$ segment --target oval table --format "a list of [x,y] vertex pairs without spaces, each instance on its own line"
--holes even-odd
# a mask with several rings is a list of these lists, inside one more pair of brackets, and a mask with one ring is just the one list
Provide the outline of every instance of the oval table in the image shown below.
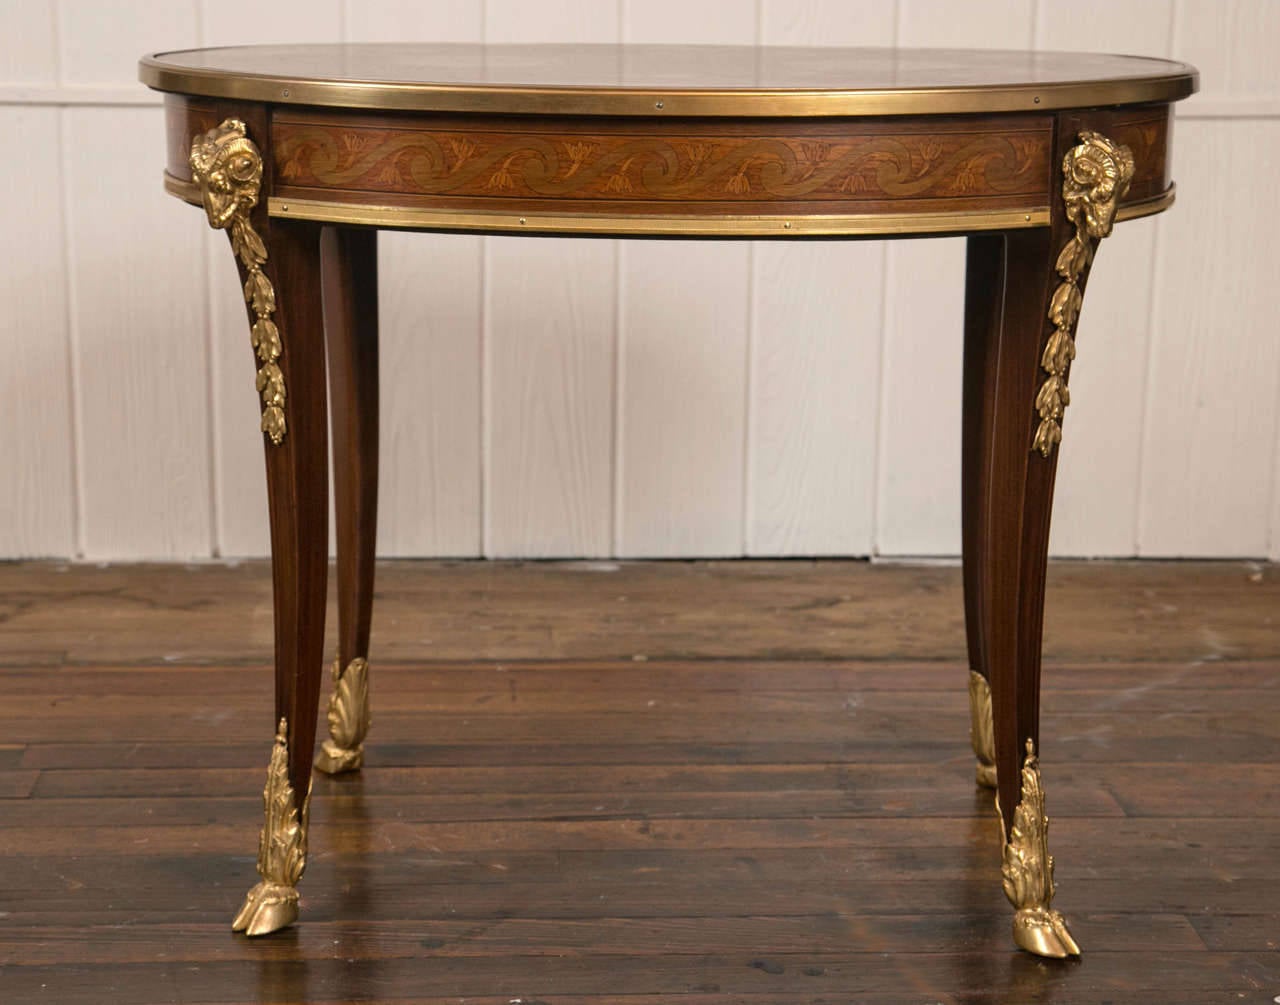
[[368,653],[373,583],[378,442],[377,229],[699,238],[845,239],[967,234],[962,437],[963,578],[973,744],[979,783],[996,788],[1003,838],[1002,885],[1016,911],[1012,930],[1018,947],[1051,958],[1080,952],[1052,901],[1054,889],[1038,754],[1040,646],[1051,499],[1078,313],[1096,247],[1118,221],[1160,212],[1174,202],[1169,172],[1172,103],[1196,91],[1195,68],[1162,60],[1087,54],[926,50],[677,46],[310,45],[225,48],[159,53],[140,61],[140,80],[166,93],[167,190],[206,211],[209,225],[226,230],[243,280],[267,466],[275,615],[275,726],[258,863],[261,882],[250,891],[233,927],[257,936],[297,920],[321,676],[326,584],[329,421],[332,412],[340,640],[320,771],[358,769],[368,726]]

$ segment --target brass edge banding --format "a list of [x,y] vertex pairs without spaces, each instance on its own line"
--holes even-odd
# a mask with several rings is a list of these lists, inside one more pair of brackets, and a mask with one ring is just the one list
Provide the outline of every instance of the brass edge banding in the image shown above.
[[179,178],[165,170],[163,182],[164,189],[167,193],[195,206],[201,206],[203,201],[201,189],[196,183]]
[[783,215],[718,216],[702,215],[640,216],[605,214],[569,214],[496,212],[471,212],[274,197],[268,199],[268,215],[340,224],[431,230],[589,234],[620,236],[785,237],[858,235],[867,236],[910,233],[955,233],[986,230],[1002,230],[1046,226],[1049,221],[1049,208],[1041,206],[995,211],[916,214]]
[[1114,215],[1117,222],[1121,222],[1153,215],[1163,212],[1172,206],[1176,199],[1176,185],[1171,183],[1168,189],[1156,196],[1121,204]]
[[1032,111],[1177,101],[1190,95],[1198,88],[1198,72],[1186,65],[1184,70],[1145,77],[1092,81],[883,90],[662,89],[613,87],[540,87],[364,81],[241,74],[210,69],[199,70],[165,62],[157,52],[139,61],[139,80],[148,87],[171,93],[288,104],[377,109],[524,114],[651,116],[659,109],[663,116],[782,117],[942,114]]
[[[297,200],[268,200],[268,209],[273,216],[291,216],[295,219],[319,220],[325,223],[360,223],[368,225],[383,225],[389,214],[419,213],[451,218],[457,218],[458,214],[446,213],[442,210],[402,210],[395,206],[372,206],[358,207],[337,202],[325,202],[317,200]],[[1173,206],[1179,187],[1171,184],[1161,195],[1122,204],[1116,214],[1116,221],[1135,220],[1163,212]],[[164,192],[194,206],[201,205],[200,185],[164,172]],[[762,233],[775,233],[779,224],[785,230],[794,230],[798,233],[816,233],[812,228],[805,230],[802,217],[778,218],[768,230],[762,229]],[[1031,211],[1032,220],[1021,220],[1020,227],[1041,227],[1048,222],[1048,209],[1039,208]],[[378,219],[361,220],[353,219],[358,209],[370,210]],[[518,223],[518,215],[511,230],[528,230],[530,225]],[[596,226],[603,227],[602,218],[593,218]],[[282,204],[290,208],[282,211],[275,204]],[[511,214],[493,214],[499,218],[504,215],[511,221]],[[431,227],[444,227],[438,223],[432,223]],[[318,215],[327,209],[330,215]],[[854,230],[854,233],[865,233],[865,230]],[[759,221],[766,218],[753,218]]]

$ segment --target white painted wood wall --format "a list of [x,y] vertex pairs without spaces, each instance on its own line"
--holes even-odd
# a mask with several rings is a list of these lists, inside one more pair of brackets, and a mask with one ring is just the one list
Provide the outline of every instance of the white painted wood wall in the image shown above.
[[[1059,481],[1052,549],[1062,555],[1280,556],[1280,344],[1275,321],[1280,215],[1280,1],[1258,0],[541,0],[0,0],[0,127],[9,142],[0,164],[0,557],[47,555],[116,559],[259,555],[267,550],[264,472],[247,335],[230,252],[193,209],[161,194],[162,120],[157,97],[134,82],[136,57],[150,49],[249,42],[362,40],[639,41],[1086,48],[1182,57],[1201,67],[1204,92],[1179,108],[1174,155],[1179,203],[1168,216],[1125,224],[1105,243],[1086,301]],[[523,556],[948,555],[958,553],[962,240],[832,244],[695,244],[383,235],[383,472],[379,545],[382,555]]]

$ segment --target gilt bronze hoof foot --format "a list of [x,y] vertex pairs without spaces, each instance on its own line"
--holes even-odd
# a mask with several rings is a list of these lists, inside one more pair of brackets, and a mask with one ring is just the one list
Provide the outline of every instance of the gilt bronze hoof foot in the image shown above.
[[248,893],[243,905],[232,923],[233,931],[242,932],[251,937],[269,934],[293,924],[298,918],[299,895],[295,887],[263,881],[255,885]]

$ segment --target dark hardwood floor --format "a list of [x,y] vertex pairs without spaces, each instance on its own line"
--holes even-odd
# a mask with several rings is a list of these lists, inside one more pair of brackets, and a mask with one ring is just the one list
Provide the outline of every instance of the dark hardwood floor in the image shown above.
[[363,776],[316,779],[301,925],[255,942],[230,933],[230,919],[252,881],[272,714],[270,589],[266,565],[132,566],[0,565],[0,1003],[353,1002],[495,1005],[840,1005],[844,1003],[1272,1003],[1280,989],[1280,568],[1242,563],[1057,564],[1050,567],[1042,755],[1061,907],[1085,952],[1078,962],[1044,961],[1014,950],[999,875],[999,834],[990,794],[972,784],[959,567],[896,567],[832,561],[597,564],[388,563],[379,566],[372,652],[373,727]]

